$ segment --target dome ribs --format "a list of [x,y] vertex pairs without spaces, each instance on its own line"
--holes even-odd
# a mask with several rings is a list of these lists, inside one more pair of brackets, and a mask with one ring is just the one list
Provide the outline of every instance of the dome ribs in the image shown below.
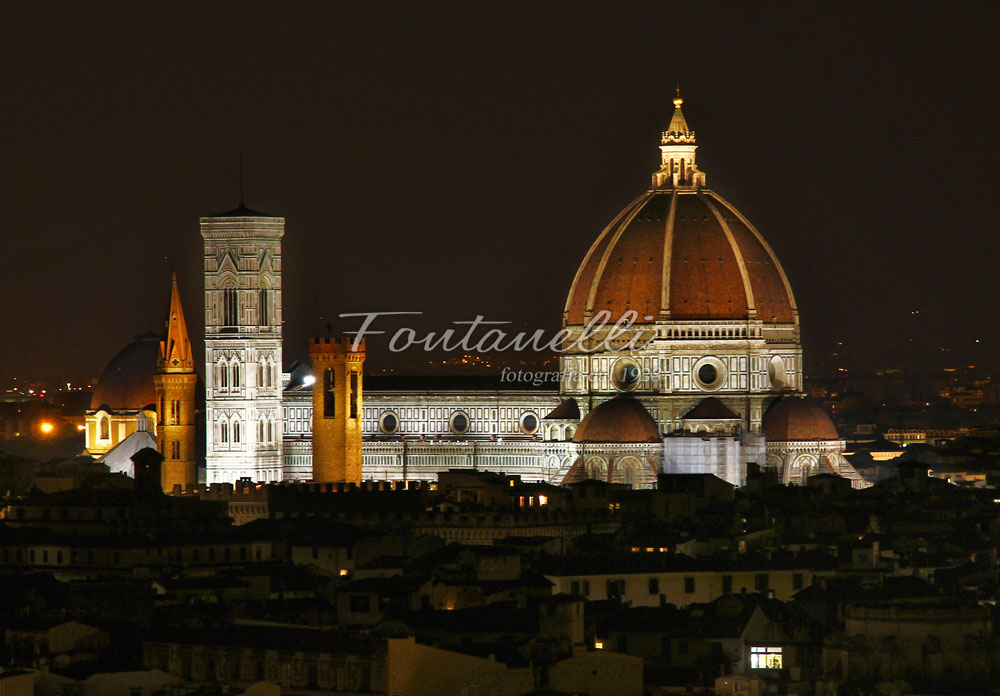
[[672,193],[670,197],[671,204],[664,230],[664,239],[660,280],[661,286],[660,320],[665,321],[671,319],[670,302],[670,285],[669,281],[673,242],[673,228],[675,223],[677,203],[677,193]]
[[759,321],[765,324],[798,324],[798,315],[786,275],[765,240],[739,212],[711,190],[667,190],[650,190],[623,210],[594,242],[578,270],[567,300],[564,325],[585,325],[597,313],[607,309],[613,322],[630,310],[636,311],[639,324],[661,321]]
[[696,195],[679,195],[673,229],[673,240],[669,284],[671,318],[675,320],[737,320],[747,318],[747,299],[742,275],[732,247],[721,226],[709,207]]
[[615,218],[603,231],[591,246],[578,270],[567,299],[564,324],[585,324],[585,316],[590,307],[589,302],[592,286],[605,251],[614,234],[613,233],[621,222],[628,217],[649,198],[651,194],[647,192],[640,196],[618,214]]
[[746,218],[721,197],[713,196],[719,204],[719,211],[724,217],[739,247],[750,277],[757,309],[757,318],[766,323],[798,323],[797,312],[793,294],[786,276],[775,255],[760,233],[752,226]]
[[623,226],[613,245],[605,254],[607,260],[593,296],[593,311],[609,310],[611,314],[610,321],[618,321],[626,311],[635,310],[640,321],[656,321],[660,310],[662,258],[663,251],[662,236],[670,208],[670,195],[656,194],[649,198],[628,224]]

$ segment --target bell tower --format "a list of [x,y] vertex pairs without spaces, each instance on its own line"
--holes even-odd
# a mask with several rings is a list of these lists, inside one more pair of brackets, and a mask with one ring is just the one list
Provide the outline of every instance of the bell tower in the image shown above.
[[258,483],[282,480],[282,361],[281,240],[284,234],[285,219],[247,209],[241,201],[238,209],[199,220],[204,242],[206,401],[206,483],[232,483],[245,476]]
[[360,483],[362,478],[362,424],[363,364],[366,356],[364,340],[359,341],[356,350],[350,338],[315,338],[310,341],[310,357],[315,381],[313,387],[313,454],[312,458],[313,480],[319,482],[349,482]]
[[198,483],[195,457],[196,417],[195,391],[198,377],[194,367],[191,345],[181,304],[176,275],[172,279],[171,297],[165,336],[160,344],[154,383],[157,402],[157,439],[158,449],[163,459],[160,469],[163,492],[171,493],[175,485],[180,485],[182,489]]

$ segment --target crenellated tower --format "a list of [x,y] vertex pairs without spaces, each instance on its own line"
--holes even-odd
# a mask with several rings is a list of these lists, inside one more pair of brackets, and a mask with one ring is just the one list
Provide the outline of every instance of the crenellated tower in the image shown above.
[[176,484],[184,488],[198,483],[196,461],[196,388],[198,377],[195,370],[191,344],[181,304],[176,275],[172,279],[171,298],[164,339],[160,342],[156,373],[154,377],[157,412],[157,445],[163,459],[161,469],[162,487],[165,493],[171,493]]
[[206,483],[232,482],[245,477],[261,482],[282,480],[282,347],[281,240],[284,234],[284,218],[248,210],[241,201],[238,209],[199,220],[204,241],[206,400]]
[[309,353],[315,380],[312,391],[313,399],[313,449],[312,460],[314,481],[360,482],[362,478],[362,436],[363,366],[366,354],[364,339],[354,350],[353,339],[315,338],[310,341]]

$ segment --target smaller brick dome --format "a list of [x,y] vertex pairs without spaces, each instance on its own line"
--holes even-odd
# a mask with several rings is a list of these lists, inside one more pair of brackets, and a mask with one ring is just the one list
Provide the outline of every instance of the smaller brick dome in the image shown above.
[[765,413],[763,421],[763,430],[766,440],[772,442],[822,440],[836,440],[841,439],[831,419],[819,406],[810,400],[802,397],[783,397],[776,401]]
[[624,395],[619,395],[592,409],[583,420],[576,431],[573,441],[577,443],[632,443],[661,442],[661,436],[656,423],[639,401],[632,397]]
[[100,375],[91,399],[91,409],[96,410],[103,407],[113,410],[138,410],[155,404],[156,398],[153,377],[157,367],[161,337],[151,332],[137,338],[113,358]]

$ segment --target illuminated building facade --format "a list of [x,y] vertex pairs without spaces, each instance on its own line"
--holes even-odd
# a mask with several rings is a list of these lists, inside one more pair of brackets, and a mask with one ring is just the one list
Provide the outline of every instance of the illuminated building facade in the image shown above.
[[158,450],[164,458],[162,465],[162,487],[165,492],[171,492],[178,484],[183,489],[198,483],[196,460],[197,445],[196,440],[196,390],[198,381],[191,345],[178,290],[176,274],[172,280],[171,298],[164,339],[160,342],[160,346],[154,383],[157,399],[157,436]]
[[231,482],[247,477],[255,481],[278,481],[282,479],[282,387],[281,242],[284,232],[284,218],[262,214],[245,208],[242,204],[236,210],[201,219],[201,232],[204,242],[206,429],[206,483]]
[[[815,420],[817,408],[804,401],[798,309],[784,270],[762,236],[741,213],[706,186],[706,175],[697,165],[695,132],[688,127],[678,94],[671,122],[660,138],[660,165],[649,188],[616,216],[589,248],[568,291],[563,318],[569,349],[561,354],[559,387],[480,377],[367,377],[362,401],[360,372],[352,430],[361,429],[363,463],[359,478],[379,480],[434,480],[439,471],[452,468],[508,472],[530,482],[563,483],[591,478],[651,487],[658,472],[712,474],[737,486],[745,483],[750,462],[773,469],[788,483],[802,483],[813,473],[836,473],[864,486],[865,482],[843,457],[844,443],[827,417],[821,428],[788,429],[787,424]],[[300,366],[282,375],[281,250],[285,219],[250,211],[241,205],[237,210],[200,220],[204,240],[206,435],[206,482],[311,480],[315,478],[313,432],[317,421],[329,431],[336,419],[315,418],[314,393],[322,376]],[[357,472],[318,463],[324,477],[358,479]],[[337,374],[338,404],[349,392],[350,371]],[[88,443],[101,422],[96,405],[88,424]],[[769,410],[776,402],[782,421],[769,429]],[[624,317],[631,323],[623,330],[608,328]]]

